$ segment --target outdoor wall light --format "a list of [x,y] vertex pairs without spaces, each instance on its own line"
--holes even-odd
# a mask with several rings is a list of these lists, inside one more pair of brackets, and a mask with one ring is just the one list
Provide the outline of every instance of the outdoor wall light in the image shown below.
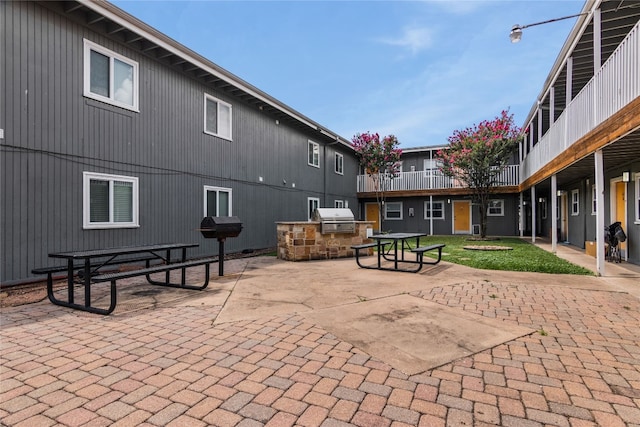
[[540,197],[538,200],[539,203],[543,203],[544,202],[544,198]]
[[587,14],[586,12],[578,14],[557,18],[535,23],[524,25],[514,25],[510,33],[510,39],[512,43],[517,43],[521,40],[522,36],[522,30],[529,27],[540,25],[557,21],[568,19]]
[[630,180],[630,171],[624,171],[622,174],[622,181],[625,182],[629,182]]
[[557,193],[556,193],[558,197],[562,196],[563,192],[563,190],[557,190]]

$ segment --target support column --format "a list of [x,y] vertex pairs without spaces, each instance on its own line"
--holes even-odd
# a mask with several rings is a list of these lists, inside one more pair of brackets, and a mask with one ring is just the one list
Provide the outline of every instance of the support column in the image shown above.
[[531,214],[532,218],[531,231],[532,235],[531,236],[532,243],[535,243],[536,239],[536,225],[537,221],[536,212],[536,207],[537,203],[535,185],[531,187]]
[[520,237],[524,237],[524,226],[525,216],[523,198],[523,194],[521,191],[519,194],[519,213],[520,211],[519,220],[519,233]]
[[557,253],[557,242],[558,238],[557,231],[558,220],[557,213],[558,206],[557,187],[557,178],[556,174],[551,176],[551,211],[550,215],[552,220],[551,221],[551,245],[552,253]]
[[594,153],[595,165],[596,204],[597,209],[596,212],[596,273],[601,276],[605,274],[605,254],[604,231],[605,224],[604,219],[604,209],[605,205],[604,196],[604,167],[602,150],[598,150]]
[[555,121],[555,88],[551,86],[549,95],[550,103],[549,127],[551,127]]

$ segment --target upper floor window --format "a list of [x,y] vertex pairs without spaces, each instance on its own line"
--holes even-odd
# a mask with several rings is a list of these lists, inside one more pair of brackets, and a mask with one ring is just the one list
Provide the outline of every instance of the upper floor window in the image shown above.
[[344,157],[343,155],[339,153],[335,153],[335,173],[342,175],[343,174],[343,170],[344,164],[343,166],[344,161]]
[[138,71],[139,67],[137,62],[109,50],[85,39],[84,44],[84,96],[120,107],[135,111],[139,111],[138,101],[139,83]]
[[575,189],[577,190],[572,190],[571,195],[571,216],[575,216],[579,215],[579,190]]
[[84,229],[95,228],[130,228],[139,226],[138,203],[138,178],[133,177],[84,172],[83,177],[83,225]]
[[435,176],[439,170],[439,166],[440,166],[439,162],[435,159],[424,159],[423,163],[424,175],[426,177],[428,177]]
[[403,220],[403,206],[402,202],[388,202],[384,204],[385,208],[385,219],[398,220]]
[[308,164],[315,167],[320,167],[320,149],[319,144],[309,140],[308,143]]
[[444,201],[434,201],[432,205],[429,201],[425,201],[424,206],[424,219],[444,219]]
[[231,104],[227,103],[205,93],[204,98],[204,131],[205,133],[229,140],[232,140],[232,108]]
[[635,182],[636,195],[635,204],[635,223],[640,223],[640,173],[636,173]]
[[504,200],[498,199],[492,199],[494,200],[490,200],[488,205],[487,216],[504,216]]
[[232,189],[228,188],[215,187],[211,186],[204,186],[204,216],[223,217],[232,215]]

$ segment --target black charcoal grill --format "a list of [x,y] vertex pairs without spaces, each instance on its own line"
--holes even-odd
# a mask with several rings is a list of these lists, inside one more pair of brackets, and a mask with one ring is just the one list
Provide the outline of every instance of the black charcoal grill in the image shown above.
[[352,234],[355,233],[355,223],[354,216],[351,210],[347,208],[318,208],[314,213],[314,220],[321,223],[321,234],[338,233]]
[[219,252],[218,256],[219,272],[219,276],[223,276],[224,266],[224,243],[227,238],[237,237],[240,233],[242,229],[242,223],[239,218],[234,216],[226,217],[214,217],[208,216],[203,218],[200,225],[200,230],[204,238],[216,238],[219,243]]

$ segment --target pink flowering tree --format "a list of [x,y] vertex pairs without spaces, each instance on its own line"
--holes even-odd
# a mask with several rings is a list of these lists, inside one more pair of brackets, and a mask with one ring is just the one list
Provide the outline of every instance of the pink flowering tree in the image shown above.
[[480,212],[480,232],[481,238],[486,238],[487,212],[490,197],[495,187],[504,183],[500,179],[519,143],[523,136],[522,130],[513,124],[513,115],[503,110],[500,115],[491,121],[485,121],[463,130],[457,130],[448,139],[449,143],[446,149],[437,151],[437,158],[441,164],[440,169],[444,175],[460,181],[471,189],[474,203],[478,204]]
[[397,139],[394,135],[385,136],[381,141],[379,134],[367,132],[363,134],[356,134],[352,139],[352,143],[359,160],[361,166],[371,179],[373,183],[378,205],[378,223],[382,229],[382,212],[384,207],[385,197],[385,191],[387,190],[392,179],[396,177],[400,171],[400,158],[402,151],[398,147],[399,143]]

